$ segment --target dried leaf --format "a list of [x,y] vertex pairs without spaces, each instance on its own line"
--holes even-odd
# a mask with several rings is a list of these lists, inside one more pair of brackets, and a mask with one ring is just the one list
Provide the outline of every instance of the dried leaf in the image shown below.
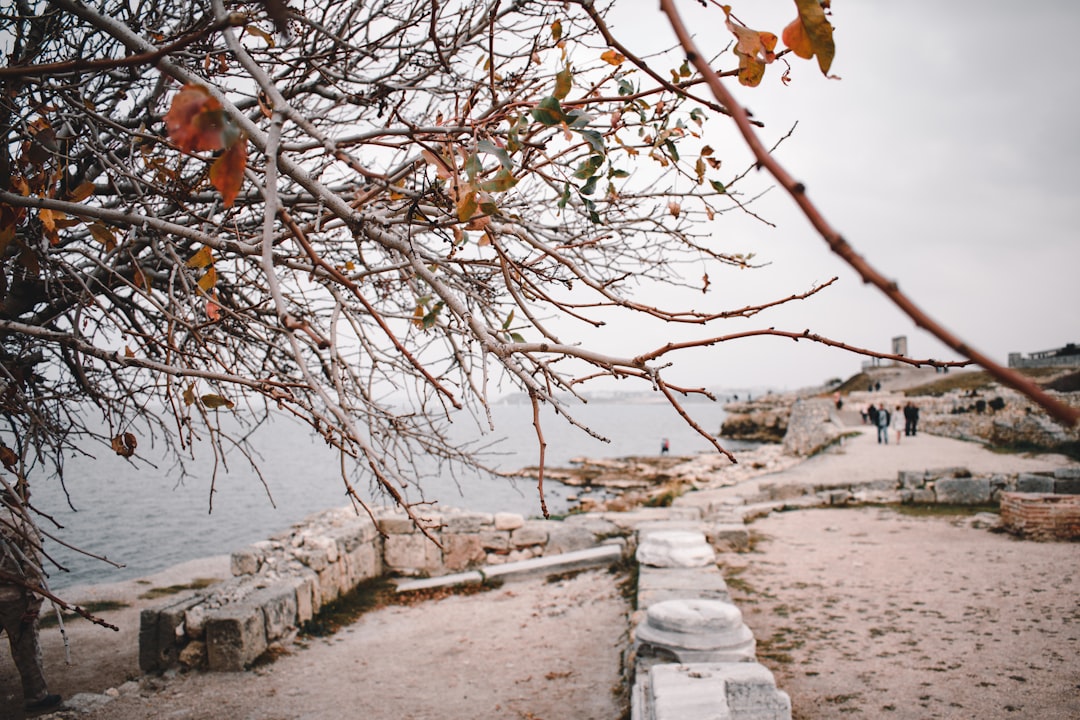
[[554,97],[559,100],[564,100],[572,88],[573,83],[572,76],[569,67],[564,67],[556,76],[556,84],[554,93]]
[[214,267],[210,266],[205,274],[198,280],[198,287],[208,294],[215,287],[217,280],[217,274]]
[[191,406],[195,401],[195,395],[194,390],[195,386],[193,382],[184,390],[183,395],[183,400],[186,406]]
[[247,152],[246,137],[242,134],[213,164],[210,170],[210,182],[222,193],[224,207],[228,208],[232,207],[242,185],[247,158]]
[[799,16],[784,29],[782,36],[784,44],[798,56],[805,59],[817,56],[819,67],[823,74],[828,74],[835,52],[832,27],[819,0],[796,0]]
[[208,408],[213,409],[224,407],[231,409],[235,406],[235,403],[222,396],[215,394],[205,394],[200,397],[201,402]]
[[189,258],[185,265],[189,268],[198,269],[214,264],[214,258],[212,250],[209,246],[204,246]]
[[225,146],[224,132],[227,120],[224,115],[220,102],[212,96],[207,88],[201,85],[189,83],[175,96],[165,117],[166,126],[170,139],[182,150],[188,152],[222,150]]
[[77,203],[86,199],[92,195],[95,189],[94,183],[90,182],[83,182],[69,193],[68,201]]
[[551,25],[551,33],[553,41],[558,42],[562,38],[563,30],[561,21],[557,19]]
[[137,441],[134,435],[130,432],[126,432],[112,438],[111,443],[112,449],[119,455],[123,457],[131,457],[134,453],[137,446]]
[[765,71],[765,66],[775,60],[774,50],[777,42],[777,37],[772,33],[753,30],[732,21],[729,6],[723,7],[727,19],[724,23],[737,39],[734,51],[740,60],[738,78],[740,83],[746,86],[755,87],[760,83]]
[[621,65],[626,60],[625,56],[613,49],[610,49],[601,54],[601,59],[610,64],[616,66]]

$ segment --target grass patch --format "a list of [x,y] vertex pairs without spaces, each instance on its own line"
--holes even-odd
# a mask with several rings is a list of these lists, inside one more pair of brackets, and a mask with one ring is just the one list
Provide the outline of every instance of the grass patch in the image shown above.
[[[106,600],[94,601],[78,606],[92,615],[96,615],[103,612],[107,612],[129,607],[129,604],[120,601]],[[41,614],[39,621],[39,627],[43,628],[56,627],[59,623],[55,611]],[[69,623],[73,620],[82,618],[82,616],[70,610],[63,610],[61,614],[65,623]]]
[[185,584],[181,584],[164,587],[153,588],[139,595],[139,599],[154,599],[174,595],[189,590],[196,590],[203,589],[220,581],[216,578],[196,578],[192,582]]
[[[909,397],[922,396],[938,396],[954,391],[967,391],[987,389],[1000,384],[985,371],[972,371],[948,375],[942,377],[929,383],[904,390],[904,394]],[[1023,368],[1014,370],[1031,379],[1038,381],[1050,382],[1067,371],[1062,368]]]

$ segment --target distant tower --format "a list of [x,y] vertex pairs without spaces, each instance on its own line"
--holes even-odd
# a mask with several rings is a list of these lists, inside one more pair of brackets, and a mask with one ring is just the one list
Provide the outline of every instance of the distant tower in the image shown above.
[[[907,340],[906,336],[900,336],[892,338],[892,354],[907,357],[908,352],[907,345]],[[894,364],[899,364],[898,362],[894,361]]]

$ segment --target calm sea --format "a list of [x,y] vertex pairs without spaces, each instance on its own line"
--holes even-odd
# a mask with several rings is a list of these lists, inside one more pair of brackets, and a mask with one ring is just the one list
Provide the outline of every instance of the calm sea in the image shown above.
[[[228,472],[220,467],[210,512],[210,487],[213,459],[204,453],[188,466],[195,471],[183,479],[171,460],[134,465],[110,453],[99,453],[97,459],[75,458],[66,465],[66,482],[73,512],[56,482],[40,480],[34,484],[34,504],[52,515],[64,528],[57,531],[41,523],[64,541],[124,565],[121,570],[46,541],[46,549],[70,571],[51,573],[50,585],[57,589],[77,584],[107,582],[135,578],[191,559],[223,554],[265,538],[318,511],[347,504],[336,455],[291,422],[281,421],[266,426],[255,436],[265,485],[240,456],[227,456]],[[693,454],[711,450],[707,442],[691,431],[667,404],[592,403],[575,409],[576,417],[610,439],[608,443],[597,440],[549,413],[543,423],[550,467],[566,466],[575,457],[616,457],[659,453],[662,438],[669,438],[672,454]],[[539,517],[540,505],[533,480],[512,481],[473,474],[445,474],[425,482],[425,496],[442,506],[484,511],[509,511]],[[538,463],[530,405],[503,404],[492,407],[497,430],[483,437],[484,445],[496,440],[489,461],[507,472]],[[685,406],[703,429],[717,434],[725,414],[719,403],[695,403]],[[562,513],[572,504],[566,497],[580,491],[549,481],[544,486],[550,512]],[[463,442],[481,437],[473,424],[454,423]],[[365,485],[356,489],[379,505],[388,502]]]

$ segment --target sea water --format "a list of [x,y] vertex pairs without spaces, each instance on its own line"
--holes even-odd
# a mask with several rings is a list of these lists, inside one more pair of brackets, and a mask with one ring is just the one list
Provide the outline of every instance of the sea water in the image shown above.
[[[68,460],[65,470],[65,492],[54,479],[33,482],[35,506],[48,513],[62,529],[42,518],[41,527],[57,539],[46,539],[45,550],[68,571],[50,570],[49,586],[58,589],[79,584],[133,579],[191,559],[228,553],[283,530],[313,513],[349,504],[341,474],[340,456],[296,423],[280,419],[259,429],[252,439],[262,477],[236,452],[216,460],[206,447],[199,447],[185,477],[173,461],[140,446],[141,462],[131,463],[107,451]],[[685,455],[712,451],[711,444],[692,430],[667,404],[594,402],[571,408],[575,418],[609,440],[596,439],[547,410],[541,415],[548,467],[565,467],[576,457],[601,458],[659,454],[662,440],[667,437],[673,455]],[[435,507],[455,507],[487,512],[506,511],[539,517],[542,509],[534,479],[514,480],[467,472],[434,472],[436,465],[428,462],[423,499],[437,501]],[[491,406],[496,430],[482,435],[473,422],[455,422],[450,432],[464,444],[472,441],[486,446],[488,464],[508,472],[539,463],[538,442],[530,405],[506,403]],[[686,409],[705,432],[718,433],[725,413],[719,403],[687,403]],[[579,489],[546,480],[545,497],[550,513],[565,513]],[[379,506],[391,502],[361,479],[354,483],[361,497]],[[61,546],[59,540],[119,564],[122,569]],[[412,502],[421,498],[411,489],[407,495]]]

